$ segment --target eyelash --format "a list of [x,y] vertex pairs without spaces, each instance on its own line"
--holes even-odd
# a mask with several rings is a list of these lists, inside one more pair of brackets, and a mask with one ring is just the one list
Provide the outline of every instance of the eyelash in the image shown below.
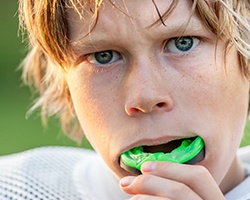
[[[177,37],[171,38],[167,40],[164,46],[164,50],[165,52],[179,56],[187,55],[191,52],[199,45],[202,40],[200,37],[194,36],[180,36],[182,37]],[[118,52],[113,50],[108,50],[104,51],[101,51],[87,54],[82,56],[81,59],[87,62],[91,65],[96,67],[100,69],[102,68],[106,68],[108,67],[115,62],[121,59],[122,57],[121,53]],[[182,41],[184,46],[186,41],[187,43],[185,44],[191,44],[191,47],[186,50],[181,51],[183,50],[178,49],[177,44],[178,40],[180,42]],[[98,60],[97,56],[100,56],[100,59],[105,58],[103,59],[107,59],[107,63],[100,63]],[[174,50],[169,48],[177,48]]]
[[[164,47],[165,52],[167,52],[173,54],[182,55],[186,55],[190,53],[192,51],[199,45],[202,40],[200,37],[192,36],[180,36],[182,37],[177,37],[169,39],[165,44]],[[178,41],[181,42],[183,42],[183,45],[188,44],[188,45],[191,44],[191,46],[187,49],[182,50],[178,49],[177,44]],[[169,48],[175,48],[177,49],[172,50]],[[182,45],[180,42],[179,47],[181,48],[181,44]],[[187,48],[185,47],[183,46],[183,48]]]
[[[99,67],[103,67],[113,63],[119,60],[122,56],[119,52],[112,50],[105,50],[107,51],[103,51],[92,53],[85,55],[84,56],[85,60],[92,65],[99,66]],[[103,63],[101,63],[101,59],[107,59],[105,60],[107,61],[103,60]],[[97,57],[100,56],[99,58]],[[108,63],[105,63],[106,62]]]

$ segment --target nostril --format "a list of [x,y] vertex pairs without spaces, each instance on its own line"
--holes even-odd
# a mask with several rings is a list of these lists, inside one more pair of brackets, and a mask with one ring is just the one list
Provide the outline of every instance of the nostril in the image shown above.
[[158,112],[158,111],[162,112],[169,111],[173,109],[173,102],[171,98],[164,100],[163,102],[162,99],[158,99],[159,101],[153,99],[153,100],[144,101],[142,102],[136,101],[126,102],[125,107],[125,111],[129,116],[134,117],[139,115],[137,114],[143,113]]
[[165,106],[167,104],[163,102],[156,104],[156,106],[160,108],[161,108]]
[[132,108],[131,107],[130,112],[139,112],[140,110],[136,108]]

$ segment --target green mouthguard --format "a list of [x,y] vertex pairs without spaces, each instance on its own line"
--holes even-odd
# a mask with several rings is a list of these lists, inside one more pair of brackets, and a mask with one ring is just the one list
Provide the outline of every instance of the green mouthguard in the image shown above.
[[[166,162],[181,163],[179,164],[185,163],[192,164],[202,160],[204,157],[204,151],[202,151],[204,148],[204,142],[202,138],[201,137],[197,137],[194,139],[186,139],[182,141],[181,145],[173,150],[169,153],[158,152],[154,153],[149,153],[143,152],[143,147],[139,146],[125,152],[121,154],[120,158],[121,164],[122,167],[128,171],[133,172],[138,171],[140,172],[141,167],[143,163],[151,161],[154,162]],[[201,154],[198,159],[195,159],[197,160],[191,162],[191,161],[200,154]]]

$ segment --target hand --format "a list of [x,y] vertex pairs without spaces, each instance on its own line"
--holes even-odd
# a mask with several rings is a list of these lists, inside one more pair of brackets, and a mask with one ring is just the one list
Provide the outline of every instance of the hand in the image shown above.
[[148,162],[143,164],[142,169],[142,175],[136,176],[131,176],[125,177],[120,181],[120,185],[123,191],[134,196],[129,200],[188,200],[186,199],[195,200],[223,200],[225,199],[220,189],[209,172],[205,167],[198,165],[193,165],[179,164],[164,162]]

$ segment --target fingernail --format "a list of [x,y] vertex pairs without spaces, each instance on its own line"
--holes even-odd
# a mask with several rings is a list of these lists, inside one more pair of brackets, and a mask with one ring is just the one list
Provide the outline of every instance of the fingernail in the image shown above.
[[131,176],[127,176],[129,177],[125,177],[120,180],[120,185],[123,187],[127,187],[128,186],[134,181],[135,177]]
[[145,172],[149,172],[154,170],[156,166],[157,163],[155,162],[147,162],[143,164],[141,168],[141,171]]

